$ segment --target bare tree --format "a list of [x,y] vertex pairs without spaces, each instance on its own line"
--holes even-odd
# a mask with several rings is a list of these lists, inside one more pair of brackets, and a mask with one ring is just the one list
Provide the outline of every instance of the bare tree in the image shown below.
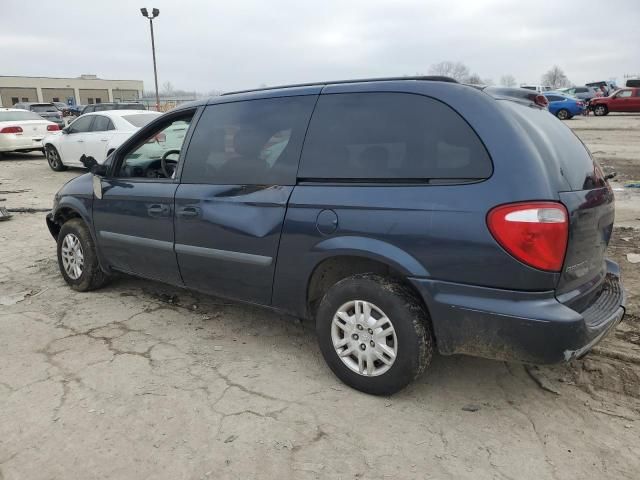
[[562,69],[559,66],[555,65],[541,77],[541,81],[543,85],[547,85],[554,89],[569,86],[570,82]]
[[504,74],[500,79],[500,85],[506,87],[513,87],[517,85],[516,80],[514,76],[510,74]]
[[483,84],[483,80],[478,73],[474,73],[470,75],[465,79],[465,83],[476,84],[478,85]]
[[461,62],[443,61],[429,66],[429,73],[432,75],[439,75],[451,77],[460,82],[467,82],[470,72],[468,67]]
[[161,92],[166,95],[171,95],[173,94],[175,90],[173,85],[170,81],[166,81],[168,82],[163,83],[162,87]]

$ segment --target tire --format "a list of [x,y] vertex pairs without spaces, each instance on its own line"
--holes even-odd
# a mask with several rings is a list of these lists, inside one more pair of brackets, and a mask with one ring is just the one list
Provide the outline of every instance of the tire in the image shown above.
[[[389,395],[397,392],[409,384],[423,372],[430,362],[433,354],[434,344],[427,313],[412,291],[396,281],[376,274],[359,274],[342,280],[333,285],[322,298],[316,316],[316,327],[319,346],[325,360],[335,375],[348,386],[369,394],[378,395]],[[366,314],[368,306],[371,310],[367,320],[356,321],[356,309]],[[358,360],[367,356],[373,361]],[[386,322],[376,327],[377,321]],[[381,337],[381,332],[388,332],[393,331]],[[358,328],[358,322],[365,327]],[[388,353],[395,352],[395,358]]]
[[568,110],[564,109],[560,109],[556,114],[557,118],[558,118],[561,120],[566,120],[570,118],[571,116]]
[[98,262],[97,253],[93,239],[85,223],[80,218],[72,218],[61,227],[57,241],[57,253],[59,269],[67,284],[75,290],[83,292],[92,290],[102,287],[108,282],[109,278],[101,269]]
[[604,116],[608,114],[608,110],[606,106],[604,105],[596,105],[593,109],[595,117],[596,116]]
[[45,155],[47,159],[48,164],[51,169],[58,172],[66,170],[67,167],[63,164],[60,156],[57,150],[54,146],[50,145],[46,145],[45,150]]

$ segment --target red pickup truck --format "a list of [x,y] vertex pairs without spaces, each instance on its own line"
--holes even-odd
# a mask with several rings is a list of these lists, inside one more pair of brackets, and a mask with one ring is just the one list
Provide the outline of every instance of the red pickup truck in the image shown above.
[[596,116],[601,116],[606,115],[610,112],[640,112],[640,88],[624,88],[613,92],[610,96],[594,98],[590,101],[589,108],[593,111]]

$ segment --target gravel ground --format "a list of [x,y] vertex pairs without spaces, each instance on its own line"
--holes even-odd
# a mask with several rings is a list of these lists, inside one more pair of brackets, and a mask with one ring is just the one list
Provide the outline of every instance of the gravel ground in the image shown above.
[[[629,299],[628,319],[585,359],[568,365],[538,368],[461,356],[436,358],[426,374],[407,389],[390,398],[371,397],[347,388],[335,379],[322,360],[312,330],[292,319],[259,309],[178,290],[156,283],[123,276],[98,292],[78,293],[66,287],[57,269],[54,244],[46,228],[43,213],[20,213],[0,225],[0,480],[23,479],[165,478],[170,479],[322,478],[547,479],[637,479],[640,468],[640,268],[627,261],[627,253],[640,253],[640,190],[624,188],[625,183],[640,181],[640,116],[612,115],[602,118],[577,118],[568,122],[608,169],[619,171],[616,183],[618,222],[609,252],[622,266]],[[0,206],[48,208],[59,186],[82,171],[52,172],[39,154],[5,156],[0,162],[0,193]]]

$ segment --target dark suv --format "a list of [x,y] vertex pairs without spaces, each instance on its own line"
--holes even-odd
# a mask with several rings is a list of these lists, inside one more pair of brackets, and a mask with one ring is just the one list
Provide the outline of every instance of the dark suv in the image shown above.
[[368,393],[390,394],[405,386],[428,366],[435,348],[444,355],[461,353],[497,359],[537,363],[566,361],[583,355],[624,317],[624,297],[618,266],[604,258],[614,221],[614,196],[601,170],[578,137],[545,109],[501,95],[498,99],[483,91],[442,78],[424,77],[314,84],[234,93],[178,107],[142,128],[92,172],[68,182],[57,195],[47,223],[56,240],[60,270],[70,287],[82,291],[98,288],[116,271],[273,308],[314,322],[321,351],[334,373],[347,384]]
[[113,103],[98,103],[87,105],[83,108],[80,114],[92,113],[101,111],[116,110],[145,110],[147,109],[145,105],[139,102],[117,102]]

